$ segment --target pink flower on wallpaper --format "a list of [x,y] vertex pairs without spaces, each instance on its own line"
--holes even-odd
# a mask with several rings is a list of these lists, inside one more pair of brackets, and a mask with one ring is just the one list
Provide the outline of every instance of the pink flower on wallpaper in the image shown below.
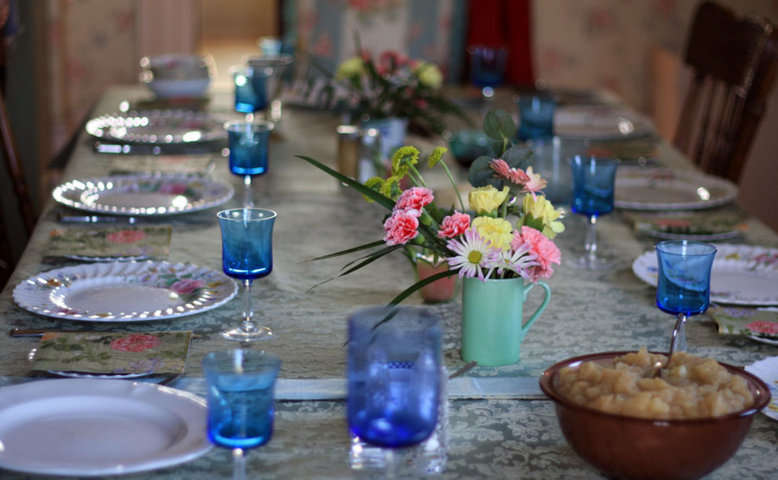
[[409,44],[420,36],[423,30],[422,26],[419,22],[415,22],[410,25],[408,30],[407,37],[407,41]]
[[112,341],[110,345],[111,349],[119,351],[130,352],[140,352],[157,347],[160,343],[159,337],[153,335],[143,334],[133,334],[127,336],[118,338]]
[[590,10],[587,16],[587,26],[590,32],[594,32],[611,29],[614,25],[614,18],[610,10],[610,9],[602,7],[595,7]]
[[300,16],[300,32],[301,36],[306,38],[310,38],[317,22],[318,16],[314,11],[304,11]]
[[81,81],[85,79],[89,73],[87,68],[77,59],[70,56],[67,60],[66,75],[69,81]]
[[441,16],[439,23],[440,28],[446,31],[450,30],[451,24],[451,15],[449,14],[444,14],[446,15]]
[[114,16],[115,21],[116,31],[123,33],[131,30],[135,25],[135,14],[134,10],[128,10],[124,11],[121,11]]
[[315,54],[326,57],[331,57],[333,48],[331,39],[329,33],[324,33],[316,39],[311,49]]
[[778,335],[778,323],[766,321],[753,321],[745,326],[752,331],[763,334]]
[[371,6],[371,0],[348,0],[348,8],[361,11],[368,10]]
[[182,279],[177,281],[170,286],[170,289],[180,295],[186,295],[191,293],[198,289],[205,287],[205,283],[203,280],[193,279]]
[[107,240],[112,243],[127,244],[139,242],[145,238],[146,234],[143,230],[138,230],[126,229],[109,233],[105,236]]

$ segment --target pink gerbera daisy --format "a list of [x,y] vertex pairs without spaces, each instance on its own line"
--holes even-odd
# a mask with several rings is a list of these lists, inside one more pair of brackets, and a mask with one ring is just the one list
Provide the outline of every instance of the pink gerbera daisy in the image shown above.
[[521,169],[517,168],[511,168],[507,162],[501,159],[493,159],[490,163],[490,167],[499,175],[517,185],[524,185],[532,179]]

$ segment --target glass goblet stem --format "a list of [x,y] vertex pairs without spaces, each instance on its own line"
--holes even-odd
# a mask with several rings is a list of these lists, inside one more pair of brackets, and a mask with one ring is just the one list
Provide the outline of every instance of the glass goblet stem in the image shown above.
[[589,215],[588,218],[586,235],[585,244],[585,249],[587,253],[587,259],[591,264],[596,260],[597,254],[597,238],[596,231],[597,215]]
[[246,480],[246,466],[245,457],[243,449],[235,448],[233,451],[233,480]]
[[252,179],[251,175],[244,175],[244,199],[243,203],[245,208],[250,208],[254,206],[253,202],[252,193]]
[[683,313],[678,313],[676,323],[671,341],[670,352],[685,351],[687,350],[687,344],[685,328],[685,324],[687,319],[687,315]]
[[248,279],[244,279],[244,307],[242,329],[247,333],[255,331],[256,327],[253,322],[253,311],[251,290],[252,280]]

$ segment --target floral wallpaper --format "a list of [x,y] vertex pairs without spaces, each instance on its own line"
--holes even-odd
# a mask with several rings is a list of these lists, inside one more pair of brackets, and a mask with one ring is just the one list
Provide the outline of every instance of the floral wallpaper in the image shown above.
[[137,82],[138,72],[136,49],[136,2],[93,0],[46,0],[48,19],[48,46],[50,81],[51,134],[52,151],[56,152],[66,143],[107,87],[116,84],[129,84]]
[[[682,56],[685,48],[686,36],[699,0],[535,0],[533,4],[536,80],[543,85],[588,88],[605,88],[618,93],[628,104],[647,112],[651,104],[649,83],[651,79],[650,58],[652,48],[661,47]],[[717,0],[741,14],[760,15],[778,23],[778,2],[771,0]]]

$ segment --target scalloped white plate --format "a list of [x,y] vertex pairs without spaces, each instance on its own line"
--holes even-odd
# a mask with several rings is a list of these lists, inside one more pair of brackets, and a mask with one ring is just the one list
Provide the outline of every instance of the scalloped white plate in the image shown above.
[[761,412],[774,420],[778,420],[778,357],[768,357],[745,367],[745,370],[758,377],[768,385],[772,397],[770,403]]
[[0,388],[0,435],[3,447],[0,451],[0,467],[20,472],[48,475],[98,476],[147,471],[187,462],[204,454],[212,448],[206,436],[207,409],[205,400],[187,392],[153,384],[123,380],[87,379],[57,379],[32,382]]
[[31,312],[50,317],[92,322],[128,322],[156,320],[181,317],[206,311],[218,307],[233,298],[237,292],[237,284],[223,273],[189,264],[149,261],[145,262],[119,262],[87,264],[57,269],[35,275],[19,283],[13,291],[13,298],[19,306]]
[[96,138],[104,140],[146,144],[190,144],[222,140],[226,140],[227,136],[222,124],[228,119],[210,113],[179,109],[165,109],[163,110],[147,110],[108,114],[91,119],[85,125],[86,132]]
[[234,191],[230,185],[212,180],[198,175],[170,173],[142,173],[140,174],[120,175],[105,177],[75,179],[60,185],[53,190],[52,195],[55,201],[66,206],[84,211],[114,215],[157,216],[170,215],[198,211],[221,205],[232,198]]
[[[711,274],[711,302],[727,304],[753,306],[778,305],[778,249],[771,249],[763,247],[731,244],[718,244]],[[652,250],[642,254],[633,263],[632,268],[637,277],[653,286],[657,285],[658,266],[656,252]]]
[[620,167],[616,173],[614,205],[619,208],[638,210],[691,210],[711,208],[732,202],[737,196],[737,186],[724,179],[696,172],[674,171],[662,168]]

